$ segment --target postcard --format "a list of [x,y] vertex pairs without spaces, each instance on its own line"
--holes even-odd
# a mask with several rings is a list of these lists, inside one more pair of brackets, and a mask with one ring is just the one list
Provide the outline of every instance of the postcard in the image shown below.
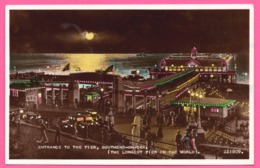
[[254,104],[253,81],[254,71],[253,38],[254,14],[252,5],[82,5],[7,5],[6,10],[6,109],[5,114],[6,164],[66,165],[250,165],[254,164]]

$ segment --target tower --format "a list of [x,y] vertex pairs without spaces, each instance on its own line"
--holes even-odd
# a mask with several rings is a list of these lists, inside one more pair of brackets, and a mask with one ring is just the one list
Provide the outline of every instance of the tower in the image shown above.
[[195,56],[196,57],[198,52],[195,46],[194,46],[191,51],[191,57]]

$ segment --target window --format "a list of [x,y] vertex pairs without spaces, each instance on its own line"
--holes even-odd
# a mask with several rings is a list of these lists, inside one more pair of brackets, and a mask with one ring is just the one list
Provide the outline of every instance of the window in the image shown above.
[[190,111],[190,107],[188,106],[184,106],[184,111]]
[[217,112],[218,114],[219,110],[220,109],[215,108],[211,108],[211,112],[216,113]]

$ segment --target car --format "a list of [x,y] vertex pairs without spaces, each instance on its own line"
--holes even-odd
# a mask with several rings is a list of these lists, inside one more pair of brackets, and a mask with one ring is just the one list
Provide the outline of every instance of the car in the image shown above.
[[87,116],[91,116],[92,117],[94,121],[98,122],[101,117],[99,114],[98,116],[98,114],[95,110],[91,109],[86,109],[85,112],[78,112],[79,114]]
[[70,114],[65,118],[61,118],[60,121],[61,122],[60,126],[62,131],[71,133],[75,133],[75,125],[78,131],[81,127],[81,123],[84,123],[85,119],[85,116],[84,116],[77,114]]
[[61,131],[68,132],[72,132],[74,128],[74,126],[71,122],[70,124],[70,120],[66,117],[67,118],[60,118],[60,124],[59,122]]
[[90,120],[94,121],[95,119],[94,120],[95,116],[93,118],[92,112],[90,111],[86,111],[84,112],[77,112],[76,115],[79,116],[84,116],[85,117],[84,121],[86,121],[86,118],[89,122]]
[[13,125],[17,125],[18,124],[19,125],[21,120],[23,116],[23,110],[16,109],[14,110],[10,110],[9,112],[10,124]]
[[87,128],[89,128],[92,124],[93,126],[93,118],[91,116],[87,116],[81,115],[83,116],[78,116],[77,118],[77,122],[78,126],[77,127],[78,131],[80,134],[84,134],[85,133]]
[[91,112],[90,112],[93,119],[93,120],[98,121],[99,117],[100,117],[97,112],[93,111]]
[[97,126],[99,126],[99,123],[94,120],[93,119],[91,116],[85,116],[84,118],[84,122],[79,123],[78,129],[79,135],[82,135],[83,137],[92,138],[95,136],[93,135],[99,133],[97,132],[96,131]]
[[79,116],[91,116],[91,113],[88,111],[84,111],[86,112],[77,112],[76,115]]
[[39,123],[39,119],[41,119],[41,115],[33,112],[31,112],[30,111],[26,113],[25,121],[28,123],[37,124]]
[[69,114],[66,119],[64,122],[63,120],[64,124],[64,130],[65,132],[74,133],[75,128],[74,127],[74,126],[76,122],[76,115],[74,114]]

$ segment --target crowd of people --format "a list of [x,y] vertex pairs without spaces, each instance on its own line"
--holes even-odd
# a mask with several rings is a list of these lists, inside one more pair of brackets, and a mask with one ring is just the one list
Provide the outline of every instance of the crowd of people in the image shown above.
[[192,130],[188,131],[186,130],[185,134],[186,135],[182,136],[180,130],[178,130],[176,135],[175,137],[175,141],[177,148],[177,153],[179,154],[181,150],[188,150],[195,151],[196,154],[197,152],[196,142],[195,136],[195,132],[193,128]]

